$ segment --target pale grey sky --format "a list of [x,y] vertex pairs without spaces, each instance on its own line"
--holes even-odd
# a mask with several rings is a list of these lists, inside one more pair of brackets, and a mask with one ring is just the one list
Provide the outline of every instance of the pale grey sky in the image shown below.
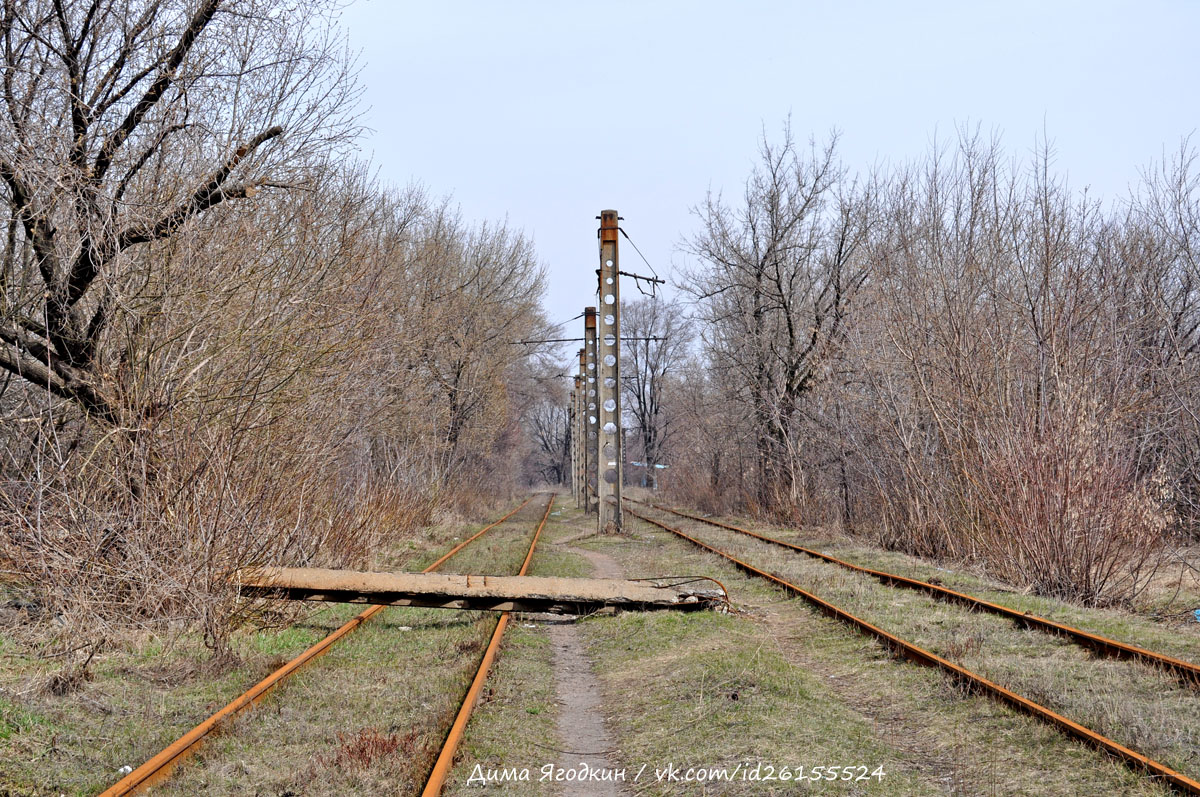
[[[400,185],[416,179],[438,194],[450,193],[469,219],[507,219],[533,236],[551,277],[545,304],[550,320],[566,320],[591,301],[597,260],[595,215],[605,207],[620,210],[628,232],[661,275],[683,260],[676,245],[696,227],[689,210],[710,188],[737,194],[751,167],[761,129],[776,137],[789,113],[798,139],[840,129],[843,161],[853,170],[920,157],[934,137],[953,137],[956,125],[969,123],[1000,132],[1008,150],[1026,156],[1045,128],[1073,187],[1109,197],[1123,195],[1145,165],[1173,149],[1199,125],[1200,1],[1125,2],[707,2],[487,2],[355,0],[342,15],[352,48],[361,51],[369,133],[363,143],[385,179]],[[645,270],[635,253],[625,245],[621,265],[627,270]]]

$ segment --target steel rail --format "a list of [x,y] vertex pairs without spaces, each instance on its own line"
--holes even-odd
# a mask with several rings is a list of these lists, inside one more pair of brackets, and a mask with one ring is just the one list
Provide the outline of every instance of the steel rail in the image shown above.
[[[262,700],[273,689],[300,669],[325,653],[337,642],[358,628],[387,606],[375,605],[365,610],[313,645],[259,682],[103,792],[100,797],[118,797],[137,793],[167,778],[174,767],[199,748],[205,739],[233,717]],[[531,496],[513,510],[455,547],[421,572],[431,572],[471,542],[514,515],[532,500]]]
[[[511,613],[506,611],[500,615],[487,648],[482,658],[476,674],[467,692],[422,792],[422,797],[436,797],[440,795],[451,770],[457,750],[465,733],[466,727],[498,652],[501,639],[507,627]],[[518,575],[525,576],[533,554],[556,497],[551,494],[544,514],[536,530]]]
[[1160,779],[1182,793],[1200,796],[1200,781],[1195,780],[1043,706],[976,673],[905,640],[868,622],[800,587],[690,536],[685,533],[630,509],[630,514],[646,522],[663,529],[731,562],[744,571],[765,579],[804,599],[824,614],[847,624],[879,641],[886,647],[901,654],[914,663],[940,670],[997,700],[1056,727],[1061,731],[1120,759],[1133,768],[1149,774],[1153,779]]
[[1099,635],[1027,612],[1022,611],[928,582],[854,564],[823,553],[732,525],[660,505],[637,501],[643,505],[746,535],[759,540],[795,551],[875,578],[884,583],[924,592],[933,596],[1008,618],[1021,625],[1066,638],[1080,645],[1113,657],[1140,661],[1169,672],[1190,685],[1200,687],[1200,665]]

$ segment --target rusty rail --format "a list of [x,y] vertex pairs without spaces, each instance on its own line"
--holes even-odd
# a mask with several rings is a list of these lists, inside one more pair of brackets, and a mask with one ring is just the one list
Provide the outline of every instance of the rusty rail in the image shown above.
[[[467,692],[422,792],[422,797],[436,797],[440,795],[453,764],[455,755],[464,735],[467,724],[481,693],[484,684],[498,652],[500,642],[507,627],[511,613],[506,611],[501,614],[475,676]],[[547,504],[545,512],[536,530],[518,575],[525,575],[545,524],[550,514],[555,498],[552,493]]]
[[[325,653],[338,641],[352,632],[386,607],[376,604],[365,610],[255,685],[102,793],[100,797],[116,797],[137,793],[167,778],[173,769],[200,746],[206,738],[231,718],[262,700],[273,689],[300,669]],[[532,495],[512,511],[456,546],[428,567],[422,572],[431,572],[471,542],[514,515],[532,500]]]
[[1140,661],[1165,670],[1190,685],[1200,687],[1200,665],[1099,635],[961,592],[917,579],[864,567],[826,554],[729,524],[659,505],[638,501],[643,505],[742,534],[822,560],[856,572],[871,576],[884,583],[924,592],[935,597],[1005,617],[1023,626],[1066,638],[1080,645],[1113,657]]
[[1163,781],[1182,793],[1200,795],[1200,781],[1195,780],[1008,689],[978,674],[907,641],[868,622],[798,586],[709,545],[679,530],[630,509],[631,515],[674,534],[709,552],[728,560],[744,571],[765,579],[804,599],[823,613],[875,638],[885,646],[915,663],[940,670],[999,701],[1057,727],[1061,731],[1122,760],[1131,767]]

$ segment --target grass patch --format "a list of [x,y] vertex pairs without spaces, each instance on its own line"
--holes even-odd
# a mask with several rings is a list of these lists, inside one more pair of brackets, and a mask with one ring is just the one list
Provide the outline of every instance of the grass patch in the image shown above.
[[418,791],[470,679],[471,663],[477,661],[496,618],[482,613],[397,608],[388,610],[334,648],[320,662],[290,680],[282,690],[236,722],[231,732],[218,737],[161,790],[169,794],[243,794],[247,783],[268,794],[409,794]]
[[[893,750],[872,735],[872,726],[805,670],[794,666],[770,638],[743,618],[707,613],[649,613],[588,620],[584,626],[608,694],[619,701],[616,712],[622,762],[633,773],[649,765],[636,791],[646,794],[707,794],[705,785],[656,782],[652,770],[672,764],[679,768],[753,766],[759,762],[776,767],[855,766],[884,767],[884,778],[854,784],[866,794],[926,794],[937,787],[916,771],[898,766]],[[722,794],[787,793],[783,782],[765,790],[762,783],[737,782],[721,785]],[[811,793],[846,792],[845,784],[812,784]]]
[[479,793],[479,784],[466,785],[477,765],[481,772],[508,767],[527,768],[531,771],[531,782],[496,784],[487,789],[488,793],[505,793],[536,796],[557,794],[554,784],[537,782],[541,764],[554,761],[558,744],[556,726],[557,709],[551,675],[553,655],[548,637],[541,628],[528,628],[529,621],[514,616],[502,643],[501,653],[486,683],[481,701],[474,711],[445,791],[449,795]]
[[249,645],[256,653],[267,656],[279,656],[295,650],[304,650],[317,642],[325,635],[322,628],[307,625],[303,627],[295,626],[275,631],[254,633],[248,637]]
[[913,591],[888,587],[871,578],[741,535],[688,520],[679,524],[700,539],[769,570],[902,637],[964,665],[1087,726],[1180,771],[1195,775],[1200,769],[1200,753],[1192,727],[1200,709],[1200,693],[1140,664],[1100,658],[1064,639],[1021,628],[1005,618],[966,610]]
[[[860,783],[861,793],[882,794],[1165,794],[1161,789],[1113,761],[1061,736],[1053,729],[982,698],[964,697],[936,672],[892,660],[877,644],[816,613],[760,580],[742,576],[732,566],[669,535],[632,520],[630,539],[595,538],[582,544],[612,555],[629,569],[653,561],[660,574],[708,575],[722,580],[746,615],[620,616],[612,623],[590,619],[584,627],[599,653],[596,659],[616,716],[624,763],[732,760],[749,754],[760,760],[801,761],[807,766],[848,763],[845,759],[872,757],[889,772],[882,782]],[[639,785],[639,794],[709,794],[700,786]],[[759,786],[728,784],[719,793],[773,793]],[[846,793],[846,785],[821,783],[812,790]]]
[[[97,794],[117,780],[120,767],[139,765],[257,681],[361,611],[362,607],[322,604],[311,606],[289,628],[240,631],[232,639],[236,661],[216,665],[199,637],[183,631],[170,637],[150,634],[113,641],[112,647],[97,654],[91,662],[91,678],[75,692],[57,697],[41,688],[49,676],[64,669],[62,660],[46,658],[38,643],[37,624],[0,626],[0,650],[4,655],[0,678],[0,794]],[[402,625],[441,624],[455,615],[436,611],[436,619],[406,619],[397,608],[353,635],[299,677],[307,680],[313,702],[324,701],[330,713],[343,713],[337,694],[339,683],[322,674],[338,664],[337,650],[375,625],[383,636],[372,643],[388,655],[378,671],[366,666],[360,674],[368,678],[380,670],[394,669],[404,649]],[[477,655],[478,639],[491,631],[472,617],[464,626],[432,632],[428,657],[417,656],[409,675],[417,681],[447,671],[446,660]],[[442,525],[390,550],[387,561],[394,569],[419,570],[446,550],[452,538],[462,539],[483,525]],[[359,706],[360,716],[371,718],[355,727],[341,726],[305,752],[305,767],[324,755],[334,762],[343,745],[371,738],[375,709],[392,698],[380,692],[375,703]],[[266,713],[300,716],[304,707],[289,708],[287,686],[248,714],[244,722],[250,724]],[[254,747],[232,744],[241,722],[219,740],[234,761],[259,758]],[[528,537],[532,512],[541,513],[536,501],[512,519],[521,525],[513,534]],[[396,756],[419,741],[378,726],[381,740],[397,735]],[[429,678],[432,687],[456,690],[460,685],[450,672],[445,683]],[[294,781],[305,769],[282,769],[277,782]],[[227,793],[244,793],[250,780],[228,781]],[[280,739],[287,741],[292,726],[276,726]],[[13,585],[4,585],[6,593],[17,594]],[[428,711],[417,699],[417,711]],[[344,663],[353,674],[355,662]],[[346,734],[340,742],[335,731]]]
[[[534,617],[518,614],[513,617],[502,643],[501,652],[485,686],[484,697],[474,711],[445,791],[449,795],[479,793],[479,784],[466,784],[478,764],[482,773],[503,768],[529,768],[532,781],[516,783],[494,783],[487,788],[489,793],[524,795],[553,795],[559,793],[554,784],[538,782],[539,770],[544,763],[556,763],[561,745],[557,732],[558,708],[552,674],[554,656],[545,627]],[[530,566],[529,574],[543,576],[587,577],[591,571],[589,563],[580,556],[554,547],[554,542],[575,533],[575,529],[560,522],[561,510],[555,510],[548,521]]]
[[531,564],[530,575],[567,577],[574,578],[590,578],[593,572],[587,560],[577,554],[555,549],[550,545],[540,545]]
[[[1136,611],[1120,608],[1090,609],[1053,598],[1019,592],[984,575],[966,570],[940,566],[906,554],[877,548],[850,537],[825,535],[821,529],[781,527],[733,516],[723,516],[715,519],[825,553],[857,565],[932,582],[1025,612],[1030,612],[1095,633],[1192,661],[1200,661],[1200,626],[1186,609],[1200,607],[1200,579],[1185,579],[1178,585],[1171,579],[1159,579]],[[691,522],[676,516],[669,516],[687,525]],[[778,555],[785,554],[782,548],[774,547]],[[697,528],[714,528],[703,524]]]
[[[244,794],[247,782],[266,794],[418,794],[494,627],[496,613],[398,608],[388,608],[266,699],[254,712],[238,719],[231,731],[210,743],[161,790],[168,794]],[[519,567],[545,503],[536,499],[507,523],[492,530],[439,568],[439,572],[513,574]],[[405,570],[417,570],[440,555],[450,543],[474,533],[478,526],[447,535],[443,545],[422,552]]]

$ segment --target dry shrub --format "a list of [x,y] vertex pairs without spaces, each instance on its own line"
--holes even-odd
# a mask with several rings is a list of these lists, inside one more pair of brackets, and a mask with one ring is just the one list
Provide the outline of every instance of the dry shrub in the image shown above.
[[886,550],[897,550],[915,556],[939,560],[965,559],[969,551],[959,530],[971,527],[969,507],[964,504],[955,479],[940,468],[932,467],[926,469],[921,461],[907,460],[901,463],[903,477],[881,480],[875,485],[877,492],[875,503],[877,514],[873,521],[860,524],[859,530]]
[[90,653],[83,662],[76,666],[69,665],[60,670],[49,675],[42,686],[44,692],[55,696],[62,696],[76,692],[86,683],[94,678],[89,666],[99,647],[93,645]]
[[[1106,203],[1072,188],[1053,168],[1053,147],[1044,140],[1030,162],[1013,159],[995,138],[964,127],[953,142],[935,145],[924,158],[859,180],[861,203],[849,191],[810,216],[812,236],[791,251],[768,245],[774,215],[755,211],[762,175],[779,176],[779,169],[755,170],[741,216],[712,199],[700,209],[703,231],[690,248],[706,268],[691,274],[691,291],[700,301],[702,360],[681,373],[682,386],[669,408],[681,418],[664,484],[681,501],[713,511],[767,512],[782,521],[842,526],[890,548],[937,560],[972,565],[1026,589],[1089,604],[1129,603],[1144,590],[1167,555],[1167,541],[1195,535],[1200,515],[1200,418],[1194,410],[1200,393],[1200,263],[1200,185],[1195,148],[1186,140],[1174,157],[1147,170],[1134,195]],[[823,229],[841,230],[857,254],[840,264],[830,255],[808,261],[826,243]],[[807,314],[812,298],[838,294],[844,285],[846,305],[817,306],[828,330]],[[804,336],[799,350],[776,322],[790,310]],[[764,285],[779,295],[763,301]],[[782,272],[795,278],[777,287]]]
[[[253,613],[255,606],[238,601],[232,574],[240,567],[257,564],[352,566],[362,564],[386,534],[403,533],[422,518],[402,496],[376,490],[364,495],[344,488],[330,469],[303,452],[216,430],[200,429],[130,451],[128,446],[111,446],[103,466],[94,459],[86,470],[50,483],[35,481],[7,493],[3,543],[20,579],[31,585],[44,608],[61,619],[64,633],[102,640],[131,625],[174,622],[201,627],[209,644],[221,649],[230,630]],[[154,463],[130,474],[130,462]]]
[[880,480],[877,523],[864,525],[881,546],[930,559],[970,563],[1006,582],[1035,593],[1091,605],[1128,604],[1144,590],[1163,563],[1171,531],[1177,524],[1161,469],[1145,472],[1139,468],[1136,448],[1114,421],[1099,421],[1094,411],[1065,408],[1066,400],[1037,423],[1011,418],[974,422],[975,438],[935,459],[912,457],[900,461],[900,476]]
[[402,737],[392,733],[384,734],[376,728],[368,727],[351,734],[340,732],[336,734],[338,742],[337,750],[330,756],[319,756],[316,760],[317,765],[329,769],[365,769],[370,767],[381,759],[393,757],[402,758],[410,757],[415,751],[416,731],[411,731]]
[[1057,413],[1043,430],[1019,429],[999,439],[1000,445],[984,454],[974,485],[982,519],[973,541],[976,554],[992,574],[1037,593],[1091,605],[1128,603],[1143,590],[1163,560],[1168,530],[1173,524],[1161,473],[1140,474],[1129,447],[1089,417],[1063,418]]
[[[674,474],[670,479],[660,479],[660,484],[671,501],[711,515],[725,515],[737,508],[753,512],[754,507],[751,503],[738,500],[738,496],[732,490],[711,490],[702,480],[689,478],[677,479]],[[681,472],[684,467],[680,464]]]
[[[425,521],[465,483],[481,493],[506,493],[512,483],[512,436],[521,410],[510,389],[528,349],[509,345],[545,323],[537,304],[544,277],[530,238],[506,225],[471,224],[446,201],[431,204],[419,186],[395,192],[373,181],[370,166],[345,159],[356,125],[354,68],[334,28],[334,3],[234,3],[222,13],[170,14],[140,28],[118,3],[101,2],[89,13],[36,1],[26,9],[4,6],[3,19],[32,14],[7,54],[16,103],[34,111],[0,124],[0,147],[17,158],[0,201],[8,233],[0,239],[0,564],[38,599],[58,640],[107,640],[127,626],[166,624],[199,630],[221,651],[231,630],[259,609],[238,601],[230,576],[239,567],[258,564],[354,566]],[[61,92],[74,62],[114,94],[80,130],[37,108],[66,108],[80,99]],[[127,115],[125,105],[144,93],[143,113]],[[214,126],[188,123],[193,114],[220,121]]]

